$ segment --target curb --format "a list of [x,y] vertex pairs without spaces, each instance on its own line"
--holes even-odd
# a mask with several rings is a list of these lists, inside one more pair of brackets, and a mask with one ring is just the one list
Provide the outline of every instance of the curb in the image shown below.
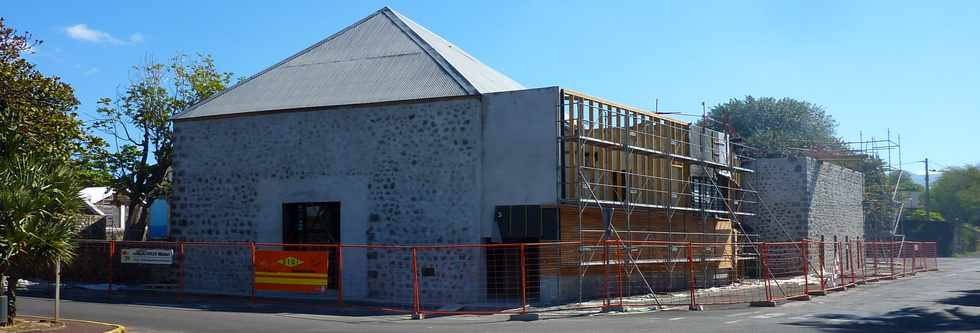
[[66,321],[81,322],[86,323],[103,325],[110,326],[116,327],[103,333],[125,333],[126,331],[125,327],[121,325],[117,324],[86,320],[64,319],[61,321]]
[[[124,326],[117,324],[101,322],[88,320],[66,319],[63,318],[59,321],[65,321],[86,323],[93,324],[115,327],[113,329],[103,332],[106,333],[125,333],[126,329]],[[25,317],[41,318],[51,320],[54,318],[41,316],[21,315]]]

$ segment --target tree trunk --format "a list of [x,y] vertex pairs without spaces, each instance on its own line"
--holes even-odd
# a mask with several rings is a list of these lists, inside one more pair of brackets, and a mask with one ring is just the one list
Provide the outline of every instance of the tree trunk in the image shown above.
[[128,213],[126,224],[127,223],[124,235],[124,240],[138,240],[136,241],[146,240],[147,216],[147,208],[141,204],[132,203]]
[[19,276],[15,275],[10,275],[12,276],[8,276],[8,280],[6,294],[8,298],[8,304],[7,313],[8,317],[7,321],[7,325],[13,325],[16,314],[16,290],[19,279]]

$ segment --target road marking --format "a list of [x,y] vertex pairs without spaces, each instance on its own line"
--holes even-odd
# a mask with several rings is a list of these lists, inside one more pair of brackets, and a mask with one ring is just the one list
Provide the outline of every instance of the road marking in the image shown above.
[[760,311],[756,311],[754,312],[750,312],[738,313],[727,315],[725,316],[728,317],[734,317],[739,316],[757,314],[762,312]]
[[754,316],[751,318],[758,319],[768,319],[777,317],[785,315],[785,313],[768,313],[770,314],[766,314],[755,316]]
[[671,318],[668,320],[673,321],[678,320],[685,319],[685,317],[674,317],[676,318]]
[[737,323],[741,321],[741,319],[737,320],[736,320],[725,322],[725,324],[732,324]]
[[856,321],[852,319],[828,319],[826,320],[832,323],[845,323],[853,321]]

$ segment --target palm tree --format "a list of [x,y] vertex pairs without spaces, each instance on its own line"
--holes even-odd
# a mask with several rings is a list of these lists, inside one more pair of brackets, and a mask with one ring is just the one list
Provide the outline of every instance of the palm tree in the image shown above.
[[77,215],[82,204],[79,194],[81,187],[70,165],[59,160],[45,160],[29,155],[0,158],[0,273],[9,276],[6,293],[8,297],[8,324],[13,322],[16,312],[16,289],[19,278],[24,270],[60,261],[70,261],[75,255],[73,240],[78,230]]

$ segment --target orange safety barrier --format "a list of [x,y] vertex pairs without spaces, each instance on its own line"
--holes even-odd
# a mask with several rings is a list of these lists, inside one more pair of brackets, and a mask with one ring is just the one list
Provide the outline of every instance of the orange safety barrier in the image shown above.
[[[163,292],[183,299],[186,293],[247,295],[265,301],[293,294],[308,300],[350,304],[418,315],[453,314],[534,313],[569,310],[607,310],[685,306],[694,309],[704,305],[769,303],[786,300],[799,300],[882,280],[899,278],[938,269],[936,242],[867,241],[846,239],[746,243],[742,242],[714,243],[652,241],[613,241],[483,244],[416,245],[341,244],[292,244],[241,242],[78,241],[77,259],[63,268],[63,280],[68,286],[104,290],[109,298],[116,291]],[[37,280],[51,278],[49,271],[37,276]]]
[[328,257],[326,252],[320,252],[263,250],[254,252],[255,260],[255,276],[254,284],[256,290],[291,291],[312,293],[325,291],[328,284]]

